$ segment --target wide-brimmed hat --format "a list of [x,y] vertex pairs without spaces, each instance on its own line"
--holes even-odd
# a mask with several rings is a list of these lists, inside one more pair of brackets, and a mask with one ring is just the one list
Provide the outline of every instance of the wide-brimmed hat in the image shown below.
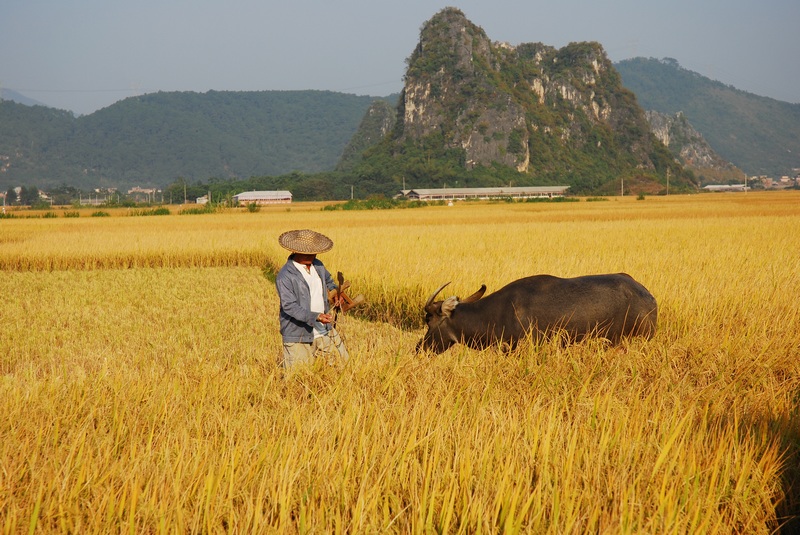
[[333,246],[333,242],[330,238],[312,230],[303,229],[301,230],[294,230],[285,232],[279,236],[278,240],[280,245],[286,249],[294,253],[309,254],[319,254],[330,250]]

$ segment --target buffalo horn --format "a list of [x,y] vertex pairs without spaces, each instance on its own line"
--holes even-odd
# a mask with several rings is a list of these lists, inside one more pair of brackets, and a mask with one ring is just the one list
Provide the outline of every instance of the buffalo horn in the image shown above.
[[445,283],[441,286],[431,295],[426,304],[425,307],[429,306],[434,300],[437,295],[448,285],[450,284],[450,282],[446,282],[448,283]]
[[475,302],[481,299],[484,294],[486,290],[486,285],[482,284],[479,290],[473,294],[466,298],[460,301],[460,303],[470,303]]

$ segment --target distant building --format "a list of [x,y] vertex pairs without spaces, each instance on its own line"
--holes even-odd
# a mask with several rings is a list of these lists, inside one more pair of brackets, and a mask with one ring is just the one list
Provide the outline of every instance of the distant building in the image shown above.
[[477,199],[481,200],[510,198],[515,199],[544,198],[563,197],[566,191],[571,186],[544,186],[536,187],[460,188],[418,189],[402,190],[401,195],[412,200],[428,201],[443,200],[458,200]]
[[260,205],[283,204],[292,203],[292,196],[291,192],[283,190],[285,191],[257,191],[243,192],[233,196],[234,202],[240,205],[247,205],[251,204]]
[[148,195],[153,195],[157,190],[154,188],[142,188],[138,186],[129,189],[128,192],[129,195],[132,194],[140,193]]
[[703,189],[707,191],[720,192],[737,192],[749,191],[751,187],[749,187],[744,184],[734,184],[730,185],[706,185]]
[[[133,187],[128,190],[128,195],[133,195],[136,201],[140,202],[142,197],[146,198],[146,202],[155,202],[156,198],[156,193],[161,193],[161,190],[154,188],[142,188],[138,186]],[[161,196],[163,202],[163,192]],[[109,190],[108,193],[112,193]]]

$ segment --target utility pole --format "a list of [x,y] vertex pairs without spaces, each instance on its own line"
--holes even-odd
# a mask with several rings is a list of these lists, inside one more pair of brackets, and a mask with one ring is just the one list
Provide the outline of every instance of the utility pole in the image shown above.
[[624,178],[621,177],[621,196],[624,196]]
[[666,174],[666,185],[667,183],[666,190],[666,194],[668,197],[669,193],[670,175],[670,170],[668,167]]

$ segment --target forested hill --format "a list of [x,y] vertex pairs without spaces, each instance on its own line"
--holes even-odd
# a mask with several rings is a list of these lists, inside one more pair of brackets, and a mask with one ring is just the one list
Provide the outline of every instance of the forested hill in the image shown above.
[[284,174],[293,172],[314,173],[333,169],[363,116],[376,97],[312,90],[307,91],[211,92],[160,92],[126,99],[89,115],[75,118],[70,112],[39,106],[30,107],[7,100],[0,103],[0,191],[23,183],[45,188],[63,183],[86,189],[98,187],[161,186],[181,177],[189,181]]
[[752,94],[710,79],[681,67],[674,59],[635,58],[615,63],[624,85],[636,94],[639,104],[645,109],[671,115],[682,112],[691,124],[704,138],[717,154],[751,175],[781,176],[800,166],[800,104],[792,104]]

